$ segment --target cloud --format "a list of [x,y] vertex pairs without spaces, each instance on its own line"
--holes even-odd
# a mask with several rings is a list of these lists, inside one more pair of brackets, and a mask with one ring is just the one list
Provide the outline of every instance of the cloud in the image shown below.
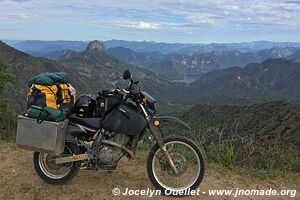
[[143,29],[158,29],[159,27],[159,25],[155,23],[149,23],[142,21],[138,21],[140,22],[131,22],[124,25],[126,27],[132,28]]
[[64,1],[58,0],[45,1],[41,0],[12,1],[8,0],[0,0],[0,25],[19,24],[23,26],[27,24],[39,26],[44,25],[66,27],[99,27],[125,31],[144,30],[163,31],[176,30],[179,32],[197,33],[204,30],[219,29],[221,33],[225,29],[257,29],[291,31],[299,31],[300,27],[300,9],[300,5],[299,1],[293,0],[253,0],[249,1],[233,0],[153,0],[149,1],[131,0],[91,0],[87,1],[83,0],[68,0]]
[[164,24],[171,24],[181,26],[185,23],[189,25],[193,24],[194,28],[198,25],[201,27],[205,25],[210,26],[223,26],[238,25],[243,26],[244,22],[252,21],[252,25],[263,26],[267,23],[268,24],[287,26],[300,26],[300,21],[294,19],[299,19],[300,15],[300,6],[297,1],[265,0],[240,1],[238,0],[217,0],[213,1],[209,0],[190,0],[186,1],[164,0],[143,1],[135,0],[129,0],[125,1],[121,0],[100,1],[92,0],[88,1],[76,0],[70,0],[66,1],[54,0],[45,2],[38,0],[18,1],[20,2],[4,0],[0,2],[0,18],[10,18],[5,23],[21,23],[76,24],[94,24],[99,25],[104,24],[119,25],[125,27],[124,24],[129,23],[127,27],[133,28],[152,29],[157,29]]

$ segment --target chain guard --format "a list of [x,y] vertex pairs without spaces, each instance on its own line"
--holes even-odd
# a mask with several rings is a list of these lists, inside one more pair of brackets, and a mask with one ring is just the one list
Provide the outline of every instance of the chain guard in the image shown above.
[[58,156],[55,156],[47,155],[46,159],[46,163],[45,161],[46,165],[50,168],[48,169],[54,170],[58,170],[62,168],[63,167],[70,167],[72,163],[56,164],[54,159],[60,157],[70,156],[70,154],[62,154]]

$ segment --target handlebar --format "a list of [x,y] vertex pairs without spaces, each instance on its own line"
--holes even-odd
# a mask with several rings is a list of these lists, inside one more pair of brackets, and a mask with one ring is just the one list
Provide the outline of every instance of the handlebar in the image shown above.
[[[125,90],[128,91],[129,96],[130,95],[137,96],[140,94],[140,88],[138,86],[139,81],[135,81],[131,80]],[[126,91],[125,93],[127,93]]]

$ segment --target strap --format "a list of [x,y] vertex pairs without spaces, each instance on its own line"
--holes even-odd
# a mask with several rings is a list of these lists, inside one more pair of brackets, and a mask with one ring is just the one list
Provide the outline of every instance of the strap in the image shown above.
[[[50,87],[46,85],[51,91],[54,95],[56,99],[56,104],[60,105],[60,107],[63,103],[62,92],[62,88],[60,87],[60,83],[53,79],[54,78],[49,77],[51,80],[52,78],[53,83]],[[55,94],[51,88],[54,84],[56,86],[58,91],[57,90],[57,94]]]
[[[70,89],[69,88],[69,84],[65,84],[68,86],[68,94],[70,98],[70,103],[74,104],[74,97],[71,93]],[[67,99],[68,99],[68,98],[67,97]]]
[[[46,119],[44,118],[47,118],[48,117],[50,113],[46,110],[45,110],[43,106],[42,109],[35,107],[37,109],[41,111],[37,119],[37,123],[40,124]],[[41,116],[42,118],[42,113],[45,112],[46,112],[46,115],[42,120]]]
[[57,100],[57,104],[62,105],[63,104],[62,89],[58,83],[56,86],[58,90],[57,93],[56,98],[57,96],[56,102]]

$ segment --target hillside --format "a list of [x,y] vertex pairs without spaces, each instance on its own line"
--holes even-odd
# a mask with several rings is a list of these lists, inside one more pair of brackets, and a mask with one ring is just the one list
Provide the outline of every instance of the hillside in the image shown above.
[[36,75],[40,73],[47,72],[51,72],[62,71],[67,73],[71,83],[76,87],[79,92],[85,91],[84,83],[80,80],[77,79],[77,73],[58,63],[47,59],[36,57],[31,56],[25,53],[19,51],[11,47],[0,41],[0,60],[9,65],[11,72],[15,75],[16,83],[14,84],[10,84],[7,89],[5,96],[14,101],[13,106],[19,111],[23,111],[25,107],[26,98],[28,91],[27,80]]
[[[217,124],[229,124],[233,122],[237,119],[239,119],[241,128],[243,127],[243,133],[250,130],[252,134],[253,133],[261,134],[270,131],[276,131],[274,127],[269,130],[263,130],[264,124],[277,124],[277,125],[290,127],[287,131],[282,128],[278,128],[281,130],[293,133],[296,132],[300,132],[297,128],[299,128],[300,122],[300,104],[296,104],[292,102],[286,101],[277,101],[275,102],[271,102],[259,104],[255,104],[250,106],[239,106],[217,105],[212,105],[198,104],[194,106],[189,110],[183,112],[182,116],[192,124],[195,125],[200,121],[206,124],[209,123],[210,125]],[[295,125],[293,128],[287,125],[288,123]],[[281,124],[273,122],[277,120],[282,123]],[[245,127],[249,125],[253,127]],[[256,120],[258,121],[251,121]]]
[[18,110],[22,110],[25,108],[26,96],[28,91],[28,87],[26,81],[33,76],[43,72],[47,72],[62,71],[67,73],[70,79],[70,81],[78,91],[78,93],[90,93],[95,95],[100,91],[106,89],[113,89],[113,88],[126,86],[127,82],[122,79],[122,74],[125,69],[131,69],[133,75],[135,79],[140,81],[141,87],[159,100],[160,106],[166,110],[168,109],[168,103],[175,104],[182,102],[183,97],[177,95],[178,91],[184,88],[184,84],[167,81],[151,72],[134,66],[126,64],[120,61],[108,54],[103,44],[97,41],[96,41],[89,44],[85,51],[80,52],[76,52],[68,50],[64,52],[58,62],[42,58],[30,56],[11,47],[2,42],[0,44],[0,59],[9,65],[12,72],[16,77],[16,84],[8,87],[7,94],[14,94],[7,96],[14,100],[14,105]]
[[83,52],[77,52],[70,50],[65,50],[61,55],[59,61],[54,61],[38,57],[34,57],[10,47],[4,43],[0,43],[0,58],[11,67],[11,71],[16,75],[16,84],[8,86],[8,96],[16,102],[14,105],[19,110],[24,109],[28,89],[26,83],[29,78],[42,72],[51,71],[63,71],[68,74],[71,83],[75,86],[79,93],[90,93],[95,94],[104,89],[111,89],[117,87],[122,87],[126,85],[126,81],[121,78],[122,74],[125,69],[131,69],[134,76],[135,80],[139,80],[143,90],[147,91],[158,100],[159,110],[170,113],[177,113],[188,108],[193,104],[201,102],[211,104],[245,105],[287,98],[292,98],[299,99],[299,63],[295,61],[280,59],[271,59],[259,64],[250,64],[243,68],[237,67],[214,71],[205,74],[202,78],[186,87],[184,83],[166,80],[167,78],[133,65],[125,64],[109,54],[102,42],[94,41]]
[[[107,48],[111,48],[120,47],[128,48],[136,52],[159,52],[165,54],[175,53],[178,54],[203,53],[214,51],[235,51],[248,52],[257,51],[274,47],[293,47],[300,48],[300,42],[283,42],[261,41],[246,42],[236,43],[202,43],[170,43],[147,41],[137,41],[115,40],[108,40],[103,42]],[[24,41],[5,41],[10,45],[22,51],[27,52],[32,52],[49,53],[53,51],[69,49],[76,51],[82,51],[88,43],[88,41],[51,41],[29,40]]]
[[83,52],[76,52],[68,50],[63,52],[62,56],[60,57],[59,62],[80,75],[80,79],[85,82],[88,83],[86,92],[94,93],[106,89],[112,89],[118,87],[123,87],[127,86],[127,81],[125,81],[121,78],[123,73],[126,69],[130,69],[133,75],[134,79],[140,81],[140,86],[151,95],[158,100],[160,108],[166,109],[172,109],[171,104],[178,105],[184,103],[184,97],[178,93],[185,89],[185,84],[176,82],[169,81],[160,76],[158,76],[152,72],[132,65],[125,64],[109,54],[106,49],[104,44],[98,41],[92,41]]
[[[248,106],[229,106],[221,105],[217,106],[205,105],[195,105],[190,110],[186,111],[181,116],[190,123],[195,129],[207,127],[216,127],[220,126],[225,128],[225,138],[234,131],[237,131],[238,136],[252,136],[260,147],[268,147],[276,144],[277,146],[286,150],[292,150],[300,154],[300,140],[299,136],[300,132],[300,105],[285,101],[280,101],[278,102],[274,102],[259,104]],[[238,129],[233,131],[234,126]]]
[[[154,63],[158,63],[168,59],[171,57],[171,54],[163,54],[159,52],[136,52],[128,48],[122,47],[113,47],[115,48],[110,48],[108,49],[108,53],[120,60],[126,63],[135,65],[143,68],[147,68],[153,64]],[[158,73],[161,74],[165,74],[163,73]]]
[[30,40],[27,40],[23,41],[7,41],[6,43],[15,48],[19,50],[27,53],[31,55],[36,56],[48,58],[56,60],[64,49],[71,49],[75,51],[80,51],[84,50],[88,42],[80,41],[62,41],[64,40],[58,41],[50,41]]
[[225,51],[213,51],[206,53],[199,53],[181,54],[177,53],[169,54],[164,54],[157,52],[135,52],[126,48],[118,47],[109,49],[109,53],[122,61],[144,67],[156,73],[165,75],[171,79],[185,80],[187,82],[191,82],[196,80],[206,73],[211,71],[229,68],[229,67],[238,66],[242,67],[250,63],[259,63],[269,58],[288,58],[294,57],[298,49],[290,47],[275,47],[258,51],[245,52],[229,50]]
[[271,97],[282,97],[300,99],[300,63],[294,60],[278,59],[269,59],[259,64],[253,63],[246,66],[244,68],[236,67],[210,72],[201,77],[200,79],[190,84],[188,88],[190,95],[193,95],[193,98],[200,98],[218,95],[222,95],[233,98],[248,98]]
[[[234,66],[243,66],[254,62],[259,63],[269,58],[299,58],[298,52],[299,43],[281,43],[262,41],[247,43],[217,44],[174,44],[150,42],[140,42],[116,40],[103,41],[103,43],[108,48],[107,52],[116,58],[126,63],[131,64],[148,69],[158,74],[163,75],[167,78],[173,80],[183,80],[188,83],[196,80],[206,73],[215,70],[223,69]],[[81,41],[8,41],[12,46],[31,55],[43,57],[55,60],[59,59],[60,55],[67,49],[71,52],[79,52],[84,51],[89,42]]]
[[183,113],[181,117],[191,124],[193,129],[191,136],[202,145],[206,152],[208,161],[220,163],[226,166],[239,166],[254,172],[257,170],[266,170],[270,174],[277,174],[291,172],[300,172],[300,140],[299,136],[300,132],[300,105],[285,101],[272,102],[261,104],[257,104],[250,106],[225,106],[195,105],[190,109]]

